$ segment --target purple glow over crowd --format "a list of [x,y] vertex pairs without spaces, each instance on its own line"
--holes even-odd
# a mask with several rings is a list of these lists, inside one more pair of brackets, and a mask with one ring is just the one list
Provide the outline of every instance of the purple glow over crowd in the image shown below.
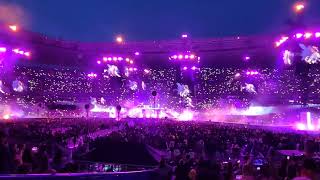
[[[199,39],[188,33],[179,34],[174,40],[152,40],[144,42],[131,41],[131,37],[118,34],[109,43],[75,42],[54,39],[25,30],[21,26],[5,24],[0,30],[0,175],[5,174],[12,178],[17,176],[12,174],[23,174],[46,173],[52,178],[76,176],[91,179],[87,174],[105,177],[112,175],[129,179],[137,174],[146,173],[146,179],[174,179],[179,180],[218,179],[236,180],[247,179],[294,180],[298,179],[315,180],[320,178],[320,50],[320,31],[310,28],[304,28],[299,22],[308,5],[304,0],[293,4],[294,20],[298,25],[276,36],[272,35],[242,36]],[[87,173],[85,177],[78,173]],[[121,172],[121,177],[114,173]]]
[[[104,70],[96,70],[86,75],[89,81],[83,79],[80,85],[83,90],[90,92],[86,97],[91,99],[92,108],[90,111],[93,116],[106,116],[112,118],[116,117],[115,104],[119,104],[123,107],[120,113],[120,117],[159,118],[171,118],[182,121],[186,121],[195,120],[201,117],[204,121],[215,119],[213,115],[205,115],[209,112],[219,112],[219,117],[246,115],[262,116],[266,113],[271,114],[275,113],[276,105],[270,110],[262,104],[259,106],[252,104],[258,96],[263,96],[264,92],[268,92],[268,79],[272,79],[274,84],[277,80],[272,71],[264,69],[251,70],[231,69],[212,69],[204,67],[200,64],[200,57],[195,52],[191,53],[191,49],[186,51],[188,53],[177,53],[169,56],[169,60],[177,61],[178,67],[164,71],[160,69],[146,68],[139,68],[140,63],[134,63],[134,59],[125,55],[114,55],[104,56],[95,62]],[[276,43],[276,48],[289,48],[283,51],[283,62],[287,65],[292,65],[295,59],[296,53],[285,44],[293,40],[302,38],[307,39],[319,37],[319,32],[295,33],[292,40],[287,36],[282,36]],[[39,89],[38,84],[41,80],[31,80],[34,78],[38,78],[36,74],[17,80],[13,88],[15,92],[23,92],[34,89]],[[75,99],[71,101],[74,104],[81,104],[81,101],[76,100],[76,95],[77,91],[71,90],[74,88],[81,88],[75,85],[68,84],[67,76],[64,76],[65,82],[59,82],[55,81],[46,83],[49,87],[50,91],[57,88],[62,90],[56,92],[64,93],[68,92],[74,94]],[[312,46],[299,44],[303,55],[302,60],[310,64],[316,64],[319,60],[319,52],[316,46]],[[319,125],[312,121],[312,127],[309,122],[300,122],[299,117],[295,120],[286,122],[278,121],[282,124],[292,125],[293,128],[305,126],[305,130],[318,130]],[[8,106],[2,115],[5,119],[16,117],[31,117],[36,116],[33,111],[26,112],[18,108],[19,113],[12,112]],[[31,52],[18,48],[11,49],[6,47],[0,47],[0,53],[6,53],[10,52],[27,57],[31,57]],[[237,95],[237,102],[221,105],[219,101],[231,101],[218,96],[224,95],[222,94]],[[1,79],[0,90],[5,96],[10,94],[6,85],[9,84]],[[158,95],[154,97],[146,94],[153,90],[157,90]],[[79,75],[67,71],[72,78],[81,79]],[[214,79],[219,77],[227,80],[220,84]],[[294,100],[287,100],[291,102],[303,103],[301,97]],[[120,84],[113,82],[116,77],[122,80]],[[245,61],[251,60],[251,56],[247,55],[243,57]],[[254,123],[249,119],[245,120],[240,120],[239,123],[249,122]],[[175,75],[180,70],[185,71],[185,74]],[[139,56],[141,52],[133,51],[135,56]],[[149,97],[149,100],[142,100],[141,97]],[[161,81],[167,82],[167,85],[160,84]],[[265,84],[258,84],[254,81],[264,82]],[[176,81],[181,78],[186,80],[180,82]],[[239,108],[232,109],[233,106],[239,106]],[[242,74],[252,77],[245,78]],[[121,87],[116,91],[112,88]],[[27,74],[21,70],[19,73]],[[92,83],[98,82],[98,86]],[[212,76],[213,72],[217,77]],[[215,82],[215,85],[208,82]],[[103,87],[107,89],[98,89]],[[81,70],[77,72],[81,74]],[[228,72],[227,74],[220,72]],[[10,101],[9,97],[6,101]],[[101,101],[97,99],[105,99]]]

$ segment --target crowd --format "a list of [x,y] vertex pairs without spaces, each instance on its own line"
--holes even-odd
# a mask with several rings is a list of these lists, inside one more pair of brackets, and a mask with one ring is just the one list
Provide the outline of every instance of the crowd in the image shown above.
[[[302,176],[313,180],[319,178],[319,160],[316,152],[319,152],[320,140],[318,135],[288,132],[284,130],[276,131],[266,130],[262,128],[242,125],[229,125],[206,122],[179,122],[167,120],[155,120],[150,121],[134,119],[129,119],[121,121],[76,119],[69,119],[55,120],[44,119],[40,120],[1,124],[0,145],[0,173],[43,173],[66,172],[78,172],[82,170],[74,159],[96,148],[94,144],[108,142],[125,143],[133,145],[144,145],[149,152],[159,163],[159,167],[154,170],[160,179],[168,179],[172,178],[179,179],[292,179]],[[287,155],[281,154],[279,150],[291,150],[292,154]]]
[[0,152],[0,173],[42,173],[65,172],[78,172],[79,170],[75,163],[73,161],[73,151],[78,150],[82,152],[88,151],[87,146],[85,146],[85,142],[97,137],[96,132],[101,132],[106,136],[105,130],[111,128],[112,121],[106,123],[106,120],[96,119],[90,121],[80,118],[74,119],[26,119],[19,121],[2,122],[0,125],[1,129],[0,134],[1,143]]
[[[157,149],[162,151],[158,153],[161,158],[159,170],[160,175],[173,176],[177,179],[207,179],[233,179],[243,177],[259,178],[263,179],[291,179],[301,174],[304,170],[303,168],[312,168],[313,173],[319,170],[319,166],[314,159],[308,159],[314,157],[314,152],[319,152],[319,136],[311,136],[304,134],[298,134],[290,132],[285,133],[280,131],[274,132],[255,127],[254,128],[240,125],[226,125],[222,124],[183,122],[158,122],[154,123],[138,122],[129,122],[122,131],[117,131],[125,142],[145,143]],[[278,150],[295,150],[298,152],[305,152],[303,156],[296,156],[292,154],[288,156],[279,154]],[[287,169],[294,167],[294,174],[292,169]]]

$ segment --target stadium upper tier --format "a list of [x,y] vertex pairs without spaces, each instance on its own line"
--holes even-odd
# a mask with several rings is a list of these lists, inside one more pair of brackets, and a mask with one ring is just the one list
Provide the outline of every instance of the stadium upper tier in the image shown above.
[[76,66],[82,66],[95,65],[96,59],[107,54],[119,54],[129,56],[134,56],[135,52],[139,52],[140,56],[136,60],[137,64],[156,65],[160,66],[168,64],[168,57],[175,53],[191,51],[201,58],[201,65],[204,66],[230,66],[234,65],[238,67],[244,64],[243,57],[249,54],[254,63],[260,65],[273,65],[277,56],[274,48],[274,37],[270,36],[254,36],[246,37],[240,36],[221,38],[198,39],[188,38],[178,38],[174,40],[153,41],[139,42],[126,42],[120,43],[114,42],[110,43],[104,42],[100,43],[77,42],[73,42],[50,38],[44,35],[27,31],[20,29],[16,32],[11,31],[5,26],[0,27],[0,35],[1,43],[8,46],[16,46],[28,48],[32,53],[32,63],[41,64],[70,65],[78,64]]

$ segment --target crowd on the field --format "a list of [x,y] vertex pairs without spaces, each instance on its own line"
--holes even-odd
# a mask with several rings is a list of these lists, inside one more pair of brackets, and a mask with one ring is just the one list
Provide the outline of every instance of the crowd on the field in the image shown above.
[[[292,179],[299,176],[303,176],[313,179],[318,178],[319,166],[316,152],[319,152],[320,140],[318,135],[311,135],[298,133],[266,130],[256,127],[241,125],[229,125],[213,123],[178,122],[167,120],[158,120],[150,121],[130,119],[125,121],[115,121],[79,119],[43,119],[20,122],[14,122],[1,124],[0,143],[0,173],[44,173],[67,172],[80,172],[79,166],[73,158],[94,149],[95,141],[103,142],[111,141],[119,143],[144,144],[149,151],[159,163],[159,167],[155,171],[160,179],[169,179],[173,177],[177,179],[235,179],[241,177],[247,179]],[[294,153],[287,155],[280,154],[280,150],[292,150],[292,152],[301,152],[301,154]]]

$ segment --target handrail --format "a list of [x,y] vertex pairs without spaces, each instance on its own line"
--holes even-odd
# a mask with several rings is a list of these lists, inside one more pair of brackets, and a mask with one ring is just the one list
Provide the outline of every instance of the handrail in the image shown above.
[[6,178],[15,177],[24,177],[41,176],[88,176],[105,175],[111,175],[128,174],[143,173],[154,172],[154,169],[150,170],[143,170],[137,171],[119,172],[88,172],[82,173],[84,172],[78,173],[52,173],[34,174],[0,174],[0,178],[3,178],[8,177]]
[[152,168],[156,168],[157,166],[148,165],[144,165],[130,164],[113,163],[103,162],[97,162],[87,161],[79,160],[75,160],[75,162],[83,163],[94,164],[98,163],[112,165],[120,165],[124,166],[139,167]]

